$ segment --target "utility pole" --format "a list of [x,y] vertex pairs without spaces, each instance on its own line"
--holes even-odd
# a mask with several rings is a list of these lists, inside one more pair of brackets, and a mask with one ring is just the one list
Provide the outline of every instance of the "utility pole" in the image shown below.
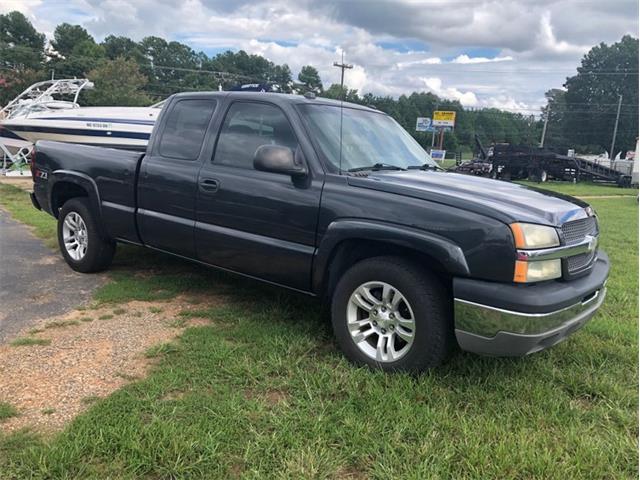
[[[435,129],[432,130],[432,137],[431,148],[433,149],[435,145]],[[439,106],[439,105],[440,104],[436,103],[434,111],[437,111]],[[433,111],[432,113],[432,123],[433,121]],[[433,128],[433,126],[431,127]]]
[[617,133],[620,113],[621,108],[622,96],[623,95],[619,94],[619,98],[615,123],[610,153],[609,157],[610,163],[610,168],[613,168],[614,156],[614,150]]
[[546,107],[545,114],[545,119],[542,132],[541,139],[539,145],[540,148],[544,147],[545,137],[546,135],[547,127],[550,115],[550,105]]
[[350,64],[345,64],[344,61],[344,51],[342,51],[342,56],[341,63],[336,62],[332,65],[341,69],[341,92],[343,97],[345,96],[344,93],[344,75],[345,69],[352,69],[354,65]]

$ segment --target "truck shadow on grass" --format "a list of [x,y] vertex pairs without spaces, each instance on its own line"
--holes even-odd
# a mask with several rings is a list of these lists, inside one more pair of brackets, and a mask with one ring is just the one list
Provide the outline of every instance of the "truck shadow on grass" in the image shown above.
[[[332,333],[329,308],[320,299],[208,267],[160,252],[128,245],[120,246],[109,273],[113,281],[100,288],[94,297],[98,303],[119,303],[133,300],[146,301],[170,300],[180,295],[192,295],[195,301],[205,303],[204,309],[194,308],[198,312],[213,317],[225,316],[227,320],[233,317],[254,319],[261,322],[270,322],[274,329],[279,325],[291,329],[298,329],[301,333],[312,332],[317,343],[314,353],[342,357]],[[484,357],[456,350],[448,364],[427,374],[450,381],[452,376],[486,375],[519,375],[530,363],[527,359]],[[217,306],[214,311],[206,307],[207,298],[224,298],[224,307]],[[191,315],[185,310],[185,316]]]

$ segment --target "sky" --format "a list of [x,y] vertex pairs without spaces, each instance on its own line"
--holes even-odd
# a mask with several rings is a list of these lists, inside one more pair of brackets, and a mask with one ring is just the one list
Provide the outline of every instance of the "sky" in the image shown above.
[[345,83],[363,94],[368,92],[396,97],[416,91],[432,92],[442,97],[459,100],[465,107],[494,107],[534,115],[544,103],[544,93],[551,88],[561,87],[567,77],[574,74],[582,56],[593,46],[601,42],[613,43],[626,34],[638,35],[638,0],[367,0],[32,0],[0,0],[0,13],[15,10],[23,11],[37,28],[51,38],[56,25],[63,22],[82,25],[99,41],[109,34],[124,35],[137,40],[153,35],[179,41],[210,55],[230,49],[261,55],[278,64],[287,63],[296,76],[303,64],[317,67],[325,87],[340,81],[340,70],[332,66],[344,53],[346,62],[355,66],[346,72]]

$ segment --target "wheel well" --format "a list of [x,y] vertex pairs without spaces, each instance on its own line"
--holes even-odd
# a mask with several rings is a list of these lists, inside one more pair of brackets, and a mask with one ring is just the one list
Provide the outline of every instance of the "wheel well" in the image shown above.
[[68,182],[58,182],[53,186],[51,201],[51,208],[54,215],[57,218],[59,210],[64,204],[64,203],[73,198],[80,197],[88,197],[88,192],[82,187],[74,183]]
[[388,243],[370,240],[358,239],[350,239],[342,242],[336,246],[333,252],[323,279],[322,293],[327,299],[331,298],[334,289],[342,275],[353,265],[364,259],[380,256],[399,256],[411,259],[423,268],[438,274],[446,288],[450,288],[451,282],[451,276],[441,262],[436,258],[422,252],[408,248]]

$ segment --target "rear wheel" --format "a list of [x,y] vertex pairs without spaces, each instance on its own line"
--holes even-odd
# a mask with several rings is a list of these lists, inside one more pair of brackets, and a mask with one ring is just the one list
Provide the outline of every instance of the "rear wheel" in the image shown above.
[[546,170],[542,169],[536,169],[531,173],[529,174],[528,178],[531,182],[532,181],[539,183],[542,183],[547,182],[548,178],[548,174]]
[[543,182],[547,182],[548,178],[548,174],[546,170],[542,170],[540,173],[540,182],[545,183]]
[[346,356],[353,362],[387,370],[419,371],[440,365],[448,356],[454,344],[452,323],[447,292],[437,278],[400,257],[379,257],[361,261],[349,269],[339,281],[333,296],[332,307],[332,322],[335,335]]
[[104,238],[86,197],[78,197],[65,202],[59,213],[58,220],[58,241],[61,252],[65,260],[70,267],[78,272],[87,273],[97,272],[106,269],[111,263],[115,250],[115,242]]

